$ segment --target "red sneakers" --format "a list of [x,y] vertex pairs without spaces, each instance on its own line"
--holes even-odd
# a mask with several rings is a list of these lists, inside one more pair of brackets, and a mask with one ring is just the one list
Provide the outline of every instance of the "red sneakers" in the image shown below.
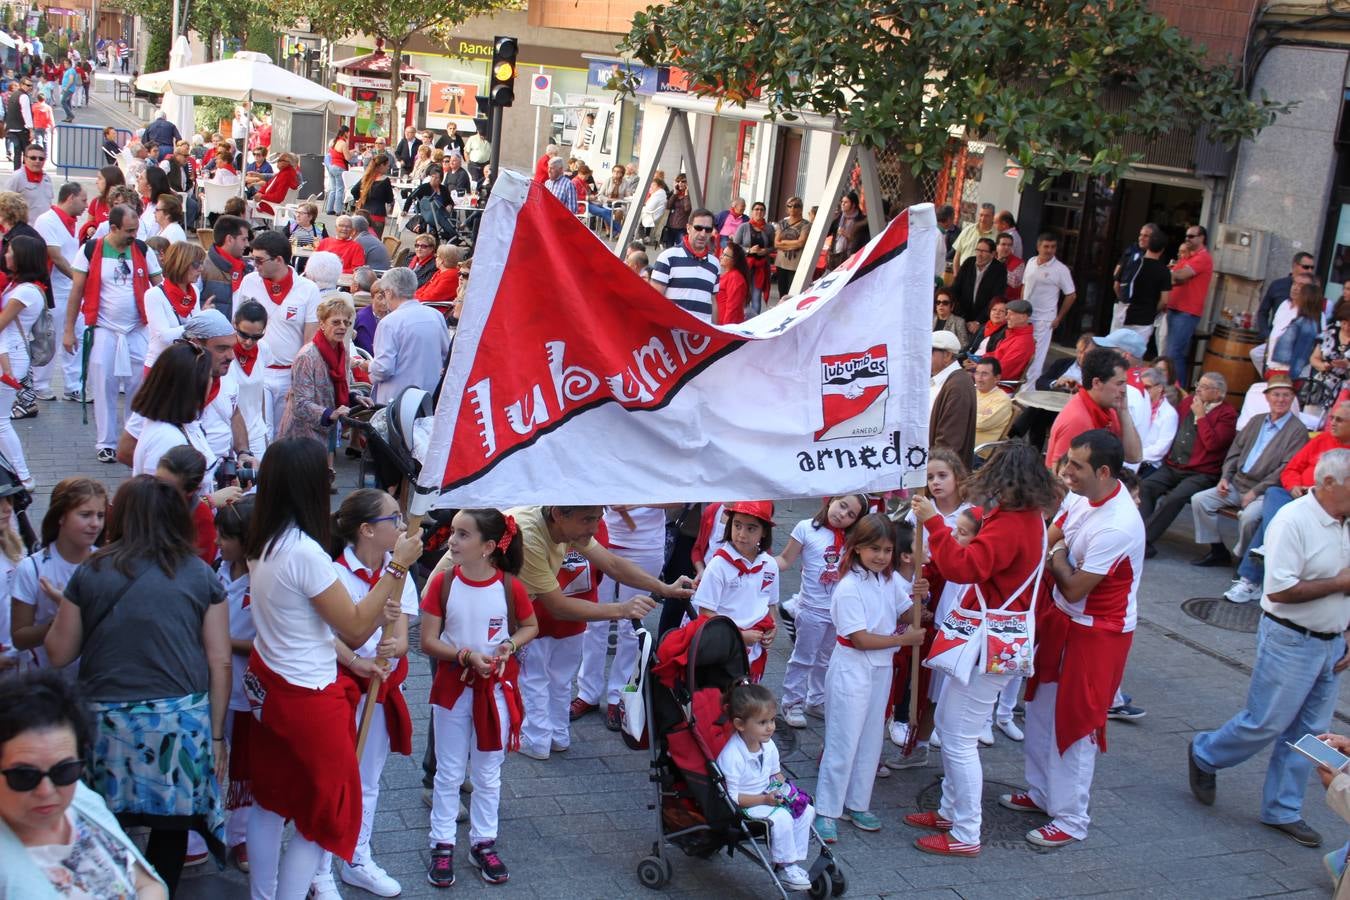
[[908,814],[904,818],[904,822],[913,827],[948,832],[952,827],[952,822],[941,817],[934,811]]
[[1033,845],[1049,848],[1058,848],[1076,842],[1078,839],[1071,836],[1052,824],[1048,824],[1027,833],[1026,840]]
[[1035,804],[1028,793],[1024,792],[1005,794],[1001,796],[999,801],[1000,805],[1006,808],[1021,812],[1045,814],[1044,810]]
[[931,854],[947,856],[972,857],[977,856],[981,849],[978,843],[973,844],[953,841],[949,835],[945,833],[922,836],[914,841],[914,846],[920,851]]
[[579,696],[571,702],[569,710],[569,719],[575,720],[584,716],[598,709],[598,705],[589,703],[584,700]]

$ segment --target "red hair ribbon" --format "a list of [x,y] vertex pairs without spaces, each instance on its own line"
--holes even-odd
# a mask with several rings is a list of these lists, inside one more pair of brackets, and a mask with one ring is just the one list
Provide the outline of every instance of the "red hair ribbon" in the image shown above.
[[515,519],[511,515],[506,515],[504,532],[502,537],[498,542],[498,549],[504,551],[508,549],[514,538],[519,532]]

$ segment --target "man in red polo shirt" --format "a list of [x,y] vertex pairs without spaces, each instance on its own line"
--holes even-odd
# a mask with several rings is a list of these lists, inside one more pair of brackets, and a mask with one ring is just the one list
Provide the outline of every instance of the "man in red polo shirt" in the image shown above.
[[335,227],[336,235],[324,238],[315,246],[316,252],[321,251],[331,252],[337,255],[342,261],[343,274],[351,274],[366,262],[365,251],[356,240],[352,217],[348,215],[342,215],[337,218]]
[[1244,603],[1261,598],[1264,573],[1264,556],[1262,552],[1266,527],[1283,506],[1306,493],[1314,484],[1314,470],[1322,455],[1332,449],[1350,449],[1350,402],[1343,401],[1334,408],[1328,417],[1326,429],[1306,443],[1290,460],[1282,472],[1280,484],[1267,489],[1262,498],[1262,519],[1254,532],[1247,552],[1238,568],[1238,577],[1224,596],[1232,602]]
[[1137,462],[1141,459],[1142,447],[1138,432],[1128,412],[1125,375],[1128,363],[1123,355],[1113,350],[1097,347],[1084,355],[1082,365],[1082,386],[1058,415],[1051,428],[1046,455],[1046,466],[1053,468],[1058,460],[1068,451],[1071,441],[1081,433],[1102,427],[1122,439],[1126,462]]
[[[1032,308],[1029,302],[1021,299],[1010,301],[1007,305],[1008,320],[1006,336],[988,356],[999,359],[1003,381],[1016,382],[1021,380],[1035,352],[1034,328],[1030,323]],[[1006,389],[1010,393],[1014,392],[1011,387]]]
[[1166,322],[1167,326],[1166,355],[1173,361],[1176,374],[1183,387],[1188,385],[1188,368],[1191,342],[1199,320],[1204,312],[1205,303],[1213,273],[1213,262],[1207,247],[1207,231],[1203,226],[1193,225],[1187,228],[1183,250],[1188,250],[1190,255],[1179,257],[1172,270],[1172,288],[1168,295]]

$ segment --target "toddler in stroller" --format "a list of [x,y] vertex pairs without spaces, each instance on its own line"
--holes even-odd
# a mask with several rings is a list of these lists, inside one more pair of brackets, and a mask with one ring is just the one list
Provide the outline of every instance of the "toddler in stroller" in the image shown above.
[[[647,711],[647,735],[652,755],[652,780],[658,784],[658,836],[649,855],[640,861],[637,872],[642,885],[656,890],[668,884],[673,873],[665,845],[677,846],[688,855],[707,858],[725,849],[729,856],[740,850],[769,872],[780,895],[786,899],[787,890],[809,890],[811,897],[841,896],[847,883],[831,852],[815,835],[820,853],[806,872],[797,864],[807,855],[814,815],[809,799],[781,777],[785,771],[761,720],[774,718],[773,697],[765,690],[740,695],[749,685],[749,663],[739,627],[724,615],[696,619],[664,635],[642,681]],[[724,700],[730,690],[743,707],[729,711]],[[736,718],[743,719],[744,733],[737,727]],[[763,710],[765,695],[770,706]]]

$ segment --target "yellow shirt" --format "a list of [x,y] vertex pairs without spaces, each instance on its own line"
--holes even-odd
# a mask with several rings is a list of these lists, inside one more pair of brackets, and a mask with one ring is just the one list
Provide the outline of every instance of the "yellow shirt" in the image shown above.
[[982,238],[996,240],[998,233],[996,225],[992,227],[987,231],[981,232],[977,223],[971,223],[965,226],[953,245],[954,255],[953,269],[958,272],[963,261],[974,254],[978,240]]
[[1011,397],[1000,388],[996,387],[987,393],[977,392],[977,413],[975,442],[976,446],[986,443],[1001,440],[1012,418],[1013,408]]

